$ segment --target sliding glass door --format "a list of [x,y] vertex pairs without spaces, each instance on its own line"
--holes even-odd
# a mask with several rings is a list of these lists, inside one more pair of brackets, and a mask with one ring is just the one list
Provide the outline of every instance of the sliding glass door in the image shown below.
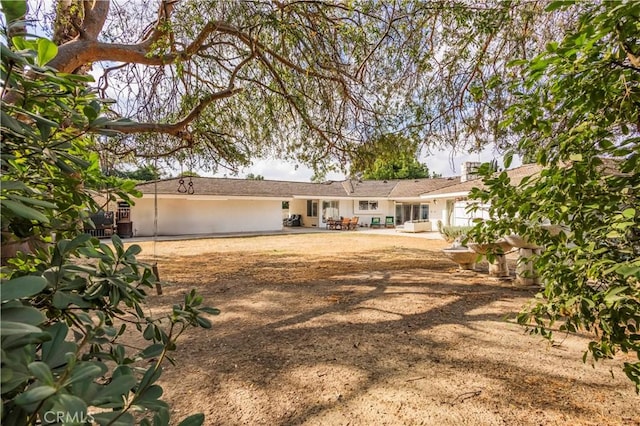
[[424,204],[396,203],[396,225],[401,225],[405,222],[410,221],[425,221],[429,219],[429,204]]

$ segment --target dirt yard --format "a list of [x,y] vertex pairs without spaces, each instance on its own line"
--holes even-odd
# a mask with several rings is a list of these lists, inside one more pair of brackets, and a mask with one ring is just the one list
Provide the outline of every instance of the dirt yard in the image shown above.
[[[208,425],[640,425],[640,399],[619,367],[624,357],[594,366],[580,360],[589,337],[559,334],[555,345],[528,334],[512,318],[535,292],[489,278],[485,272],[461,272],[439,253],[445,242],[400,236],[370,235],[358,232],[328,232],[317,234],[227,238],[155,243],[159,269],[164,285],[164,296],[150,296],[150,309],[155,315],[180,302],[187,291],[196,287],[208,304],[222,310],[211,330],[195,330],[182,338],[175,356],[178,366],[167,365],[161,381],[176,422],[194,412],[204,412]],[[146,261],[153,252],[153,243],[143,242]]]

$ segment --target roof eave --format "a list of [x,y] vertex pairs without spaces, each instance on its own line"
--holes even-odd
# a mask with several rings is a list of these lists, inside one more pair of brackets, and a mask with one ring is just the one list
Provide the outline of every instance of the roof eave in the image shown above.
[[459,192],[448,193],[438,194],[422,194],[419,198],[427,200],[431,199],[435,199],[454,198],[458,197],[465,196],[465,197],[469,195],[469,191],[463,191]]

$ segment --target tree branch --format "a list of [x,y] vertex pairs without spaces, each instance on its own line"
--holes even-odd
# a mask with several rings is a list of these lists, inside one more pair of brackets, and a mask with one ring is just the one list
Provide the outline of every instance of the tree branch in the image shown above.
[[226,89],[209,95],[202,98],[198,104],[181,120],[175,123],[133,123],[121,124],[110,126],[106,126],[106,129],[114,130],[124,134],[145,133],[161,133],[179,137],[187,141],[191,141],[191,135],[185,130],[187,126],[201,114],[209,105],[218,100],[232,96],[241,91],[243,89],[230,87]]

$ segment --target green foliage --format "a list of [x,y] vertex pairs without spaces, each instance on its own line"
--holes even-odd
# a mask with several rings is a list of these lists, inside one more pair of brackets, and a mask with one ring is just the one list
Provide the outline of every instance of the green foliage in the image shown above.
[[418,143],[400,135],[386,134],[360,147],[353,161],[350,171],[352,175],[362,173],[363,179],[374,180],[411,179],[428,178],[430,175],[427,165],[419,162],[417,158]]
[[451,243],[457,240],[459,241],[465,239],[467,235],[473,228],[472,226],[439,226],[438,229],[440,233],[447,242]]
[[264,176],[260,175],[254,175],[253,173],[249,173],[246,177],[245,179],[250,180],[264,180]]
[[115,176],[126,179],[130,179],[136,181],[150,181],[160,179],[161,175],[161,170],[153,165],[146,165],[131,171],[126,171],[114,170],[112,174]]
[[[169,408],[161,399],[163,389],[156,383],[162,372],[162,363],[176,347],[176,339],[189,327],[211,328],[211,323],[202,314],[217,314],[218,310],[202,306],[203,298],[192,291],[166,315],[151,317],[143,311],[147,292],[156,282],[150,267],[135,260],[141,248],[135,245],[126,248],[116,235],[109,245],[80,232],[88,210],[95,206],[90,194],[109,185],[111,192],[126,200],[134,193],[132,182],[102,176],[87,131],[97,131],[108,121],[101,115],[102,103],[85,85],[90,77],[58,73],[45,66],[55,53],[53,44],[42,38],[36,41],[13,37],[13,50],[3,43],[0,73],[2,83],[0,166],[2,170],[1,202],[3,256],[10,244],[29,242],[17,254],[3,259],[0,289],[1,388],[2,400],[1,421],[3,425],[68,424],[128,424],[165,425],[169,423]],[[128,327],[134,327],[147,342],[145,348],[133,350],[118,342]],[[203,424],[203,416],[191,416],[184,424]]]
[[[551,328],[558,323],[561,331],[573,332],[587,330],[596,334],[585,353],[595,360],[613,357],[617,352],[634,353],[640,358],[640,182],[640,62],[637,57],[640,52],[640,2],[597,2],[589,5],[574,30],[558,43],[549,44],[546,52],[526,62],[527,72],[525,80],[514,85],[513,90],[519,93],[519,102],[509,112],[505,125],[522,137],[518,150],[526,153],[543,168],[539,174],[513,185],[505,172],[493,173],[487,165],[481,168],[487,190],[474,190],[473,197],[491,205],[491,220],[478,224],[473,233],[473,238],[480,241],[489,241],[501,235],[515,233],[546,248],[535,259],[535,266],[544,284],[544,288],[533,305],[518,317],[518,322],[531,326],[533,332],[552,338]],[[624,365],[624,371],[640,392],[640,362],[627,361]],[[560,225],[563,232],[552,232],[547,224]],[[512,157],[509,153],[504,160],[507,167]],[[551,7],[562,6],[559,1]]]

